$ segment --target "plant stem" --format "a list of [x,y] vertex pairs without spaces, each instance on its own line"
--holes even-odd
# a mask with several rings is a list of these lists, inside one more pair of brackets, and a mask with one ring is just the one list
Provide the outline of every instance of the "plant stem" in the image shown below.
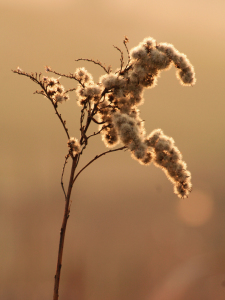
[[67,193],[65,201],[65,207],[63,219],[60,233],[60,237],[58,255],[57,265],[55,278],[54,289],[53,300],[58,300],[59,294],[58,295],[59,287],[61,270],[62,264],[62,260],[64,244],[66,230],[67,222],[69,217],[70,209],[70,198],[73,185],[74,181],[74,176],[77,164],[78,155],[76,155],[73,159],[71,170],[70,179]]
[[74,157],[72,158],[73,160],[71,170],[70,179],[67,194],[65,200],[65,208],[64,213],[63,220],[60,233],[60,238],[58,254],[58,258],[56,271],[54,289],[53,300],[58,300],[59,295],[58,293],[59,289],[60,277],[61,273],[62,261],[63,252],[65,236],[67,223],[69,217],[70,209],[70,198],[72,190],[73,185],[75,181],[82,171],[87,167],[93,162],[102,156],[115,151],[126,149],[126,145],[117,149],[111,150],[109,150],[100,154],[101,155],[96,155],[94,159],[93,159],[79,171],[79,173],[74,177],[75,172],[78,162],[79,155],[78,154]]

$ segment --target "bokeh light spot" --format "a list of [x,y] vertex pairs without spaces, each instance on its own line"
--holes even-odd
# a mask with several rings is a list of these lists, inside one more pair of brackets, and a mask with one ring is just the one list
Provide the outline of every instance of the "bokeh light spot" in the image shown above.
[[185,223],[190,226],[200,226],[205,224],[211,217],[213,213],[214,208],[213,197],[208,193],[201,190],[197,190],[193,191],[188,199],[181,199],[178,203],[177,209],[178,215],[179,218]]

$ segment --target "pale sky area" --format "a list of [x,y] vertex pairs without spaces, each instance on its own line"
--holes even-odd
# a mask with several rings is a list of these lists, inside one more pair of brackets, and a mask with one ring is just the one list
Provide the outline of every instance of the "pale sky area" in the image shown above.
[[[129,38],[128,49],[134,47],[146,37],[151,36],[159,42],[172,43],[180,52],[185,53],[195,69],[197,81],[194,87],[182,87],[176,78],[174,67],[162,73],[155,88],[144,92],[145,103],[139,108],[147,133],[160,127],[166,135],[173,137],[192,175],[193,190],[188,199],[178,199],[173,192],[173,187],[161,169],[157,168],[152,164],[146,167],[132,159],[128,151],[112,153],[97,160],[85,170],[75,184],[72,196],[73,200],[66,238],[59,299],[80,300],[223,300],[225,296],[225,155],[225,99],[224,95],[225,43],[225,1],[211,1],[195,0],[188,1],[106,0],[86,1],[0,0],[1,72],[1,104],[0,227],[0,299],[9,300],[19,299],[46,300],[52,298],[60,229],[64,207],[64,198],[60,183],[64,158],[68,151],[66,135],[49,102],[40,95],[32,94],[39,88],[31,80],[10,71],[19,67],[28,72],[41,72],[46,75],[44,66],[50,66],[58,72],[73,73],[77,67],[85,67],[93,76],[96,83],[104,71],[99,66],[86,62],[74,62],[79,58],[91,58],[112,66],[113,71],[120,66],[120,54],[112,45],[119,47],[127,59],[123,43],[124,35]],[[79,138],[80,107],[76,105],[76,96],[73,91],[68,102],[59,106],[59,111],[66,120],[72,136]],[[106,150],[99,135],[92,139],[80,161],[79,169],[98,154]],[[77,87],[74,81],[62,79],[66,89]],[[70,161],[65,172],[65,185],[68,179]],[[91,128],[92,132],[97,130],[97,125]]]

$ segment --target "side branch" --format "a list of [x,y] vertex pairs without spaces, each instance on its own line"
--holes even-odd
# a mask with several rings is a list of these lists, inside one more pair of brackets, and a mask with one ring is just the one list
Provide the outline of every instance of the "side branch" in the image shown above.
[[99,134],[106,128],[110,126],[111,125],[104,125],[98,132],[94,132],[94,133],[87,137],[87,141],[90,137],[92,137]]
[[111,66],[108,66],[108,69],[106,69],[106,66],[105,66],[99,61],[98,60],[96,61],[92,59],[83,58],[79,58],[79,59],[74,60],[77,61],[84,61],[93,62],[93,63],[98,65],[102,68],[103,68],[105,72],[109,74],[111,71]]
[[66,193],[64,187],[63,178],[66,164],[67,164],[68,159],[70,156],[70,154],[67,154],[65,157],[65,161],[63,166],[61,178],[61,185],[63,190],[64,196],[65,194],[65,200],[66,198]]
[[121,55],[120,61],[121,63],[120,73],[122,71],[124,63],[123,57],[123,53],[121,49],[114,45],[112,46],[119,51]]
[[[78,82],[84,87],[84,84],[77,78],[76,77],[74,74],[70,73],[69,74],[69,75],[57,72],[53,70],[49,67],[46,66],[46,68],[45,66],[46,72],[50,72],[54,74],[59,75],[61,77],[63,77],[76,80]],[[67,91],[66,92],[75,90],[76,88],[75,89],[71,89]]]
[[[55,112],[59,119],[62,124],[68,138],[69,140],[70,136],[68,130],[68,129],[66,126],[66,121],[62,119],[62,117],[60,113],[58,112],[57,107],[57,103],[54,103],[54,102],[48,94],[47,88],[43,80],[40,79],[41,73],[37,74],[38,73],[29,73],[22,71],[18,66],[17,70],[12,70],[12,72],[25,76],[29,78],[36,83],[42,88],[42,91],[37,91],[34,93],[41,94],[47,98],[48,99],[49,99],[54,108]],[[67,93],[69,91],[68,89]],[[39,75],[39,80],[38,78]]]
[[67,90],[63,93],[65,94],[69,92],[75,91],[76,89],[77,88],[72,88]]
[[106,121],[102,121],[100,122],[95,119],[95,118],[90,115],[91,118],[94,123],[99,124],[104,124],[105,122]]
[[128,57],[128,61],[126,66],[125,68],[126,70],[129,65],[131,58],[130,59],[130,54],[128,49],[127,44],[129,41],[127,37],[125,35],[124,41],[123,42],[127,52]]
[[52,103],[54,107],[56,115],[57,115],[62,124],[68,138],[69,140],[70,138],[70,134],[69,136],[68,128],[66,126],[66,121],[62,119],[61,114],[59,114],[57,109],[55,105],[53,104],[55,103]]
[[110,153],[115,152],[121,150],[123,150],[127,148],[128,147],[124,146],[113,150],[109,150],[100,154],[95,156],[95,158],[94,158],[79,171],[75,177],[73,181],[73,183],[75,182],[77,178],[83,170],[87,168],[89,165],[102,156],[107,154]]

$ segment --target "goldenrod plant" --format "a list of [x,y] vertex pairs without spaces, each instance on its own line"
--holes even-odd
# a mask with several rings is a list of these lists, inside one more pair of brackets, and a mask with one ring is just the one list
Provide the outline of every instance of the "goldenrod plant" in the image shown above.
[[[60,121],[67,137],[68,152],[65,158],[61,179],[61,183],[65,199],[65,209],[61,228],[53,300],[57,300],[59,296],[59,286],[65,234],[71,207],[71,194],[74,183],[81,172],[93,162],[102,156],[120,150],[128,150],[133,158],[143,165],[148,165],[152,162],[163,170],[174,187],[174,193],[181,198],[187,198],[192,188],[191,175],[173,139],[165,135],[161,129],[153,130],[150,134],[146,134],[144,123],[140,116],[139,107],[144,103],[143,90],[155,87],[161,71],[170,69],[172,63],[177,70],[176,75],[182,86],[193,86],[196,82],[194,69],[187,57],[176,49],[172,44],[164,43],[158,43],[151,37],[146,38],[136,47],[129,51],[127,45],[128,39],[126,36],[123,42],[127,53],[127,63],[124,62],[124,52],[119,48],[114,46],[120,53],[120,67],[114,72],[99,61],[81,58],[75,61],[89,61],[98,65],[104,70],[105,74],[95,83],[91,74],[84,68],[79,68],[73,73],[65,74],[54,71],[50,66],[45,67],[45,71],[60,76],[57,78],[48,76],[44,76],[40,73],[28,73],[19,68],[12,72],[28,77],[42,88],[34,93],[42,95],[50,101],[56,114]],[[76,91],[77,103],[81,110],[80,119],[80,137],[76,138],[70,135],[66,122],[59,112],[58,105],[69,100],[69,92]],[[80,157],[88,145],[89,139],[97,135],[101,135],[102,139],[108,150],[96,156],[77,172]],[[66,164],[70,158],[72,162],[67,192],[64,187],[63,177]],[[77,86],[66,91],[60,82],[61,76],[77,81]],[[91,123],[95,123],[99,126],[96,132],[89,133]],[[111,149],[119,144],[119,148]]]

